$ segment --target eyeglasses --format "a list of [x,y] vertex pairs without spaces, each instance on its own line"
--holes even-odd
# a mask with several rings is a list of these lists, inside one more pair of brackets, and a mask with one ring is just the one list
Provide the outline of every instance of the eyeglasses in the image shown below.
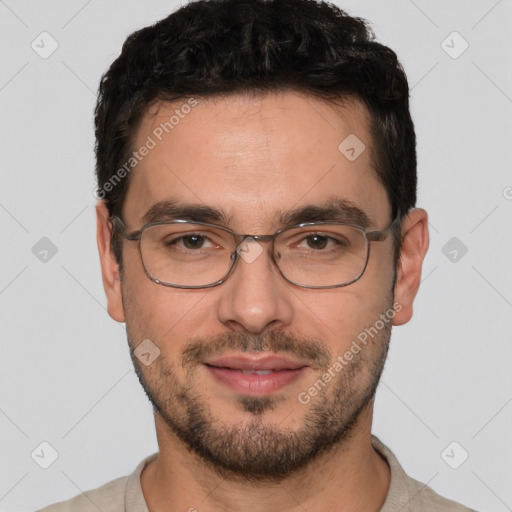
[[112,220],[120,225],[122,237],[130,241],[137,241],[145,273],[154,283],[177,288],[205,288],[217,286],[226,280],[240,258],[250,263],[264,251],[258,242],[271,242],[270,253],[273,262],[285,280],[300,287],[320,289],[346,286],[361,278],[368,264],[370,242],[380,242],[385,240],[401,220],[398,214],[391,224],[383,231],[368,231],[360,226],[344,223],[320,222],[305,223],[284,227],[272,235],[238,235],[228,228],[214,224],[181,220],[149,223],[137,232],[125,233],[126,226],[120,217],[113,216]]

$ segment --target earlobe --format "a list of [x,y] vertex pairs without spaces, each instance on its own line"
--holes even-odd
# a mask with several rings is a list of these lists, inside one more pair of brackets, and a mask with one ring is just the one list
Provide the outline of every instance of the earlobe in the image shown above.
[[422,265],[429,245],[428,220],[428,216],[425,210],[418,208],[409,212],[402,222],[402,237],[401,252],[397,270],[397,274],[394,297],[395,302],[399,305],[396,309],[396,314],[393,321],[393,325],[401,325],[407,323],[413,315],[413,302],[418,290],[421,280]]
[[113,253],[111,241],[111,224],[108,209],[104,201],[100,200],[96,206],[97,222],[97,241],[101,267],[103,284],[107,299],[107,310],[110,316],[118,322],[125,322],[124,310],[122,302],[121,281],[118,264]]

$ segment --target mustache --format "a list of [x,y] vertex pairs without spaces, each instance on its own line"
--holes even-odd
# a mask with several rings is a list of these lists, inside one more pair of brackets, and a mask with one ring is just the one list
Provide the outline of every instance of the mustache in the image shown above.
[[322,369],[327,368],[331,359],[331,353],[324,344],[317,339],[293,336],[280,331],[271,331],[261,335],[244,334],[237,332],[228,332],[209,339],[197,338],[188,340],[182,355],[183,366],[190,368],[210,358],[223,355],[227,352],[265,352],[292,356],[307,361],[310,366]]

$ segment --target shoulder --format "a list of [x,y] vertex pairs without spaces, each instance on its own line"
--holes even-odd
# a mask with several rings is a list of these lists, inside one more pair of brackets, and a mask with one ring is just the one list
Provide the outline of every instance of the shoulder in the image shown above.
[[148,512],[141,485],[140,478],[142,472],[147,464],[157,459],[159,453],[155,452],[144,459],[140,462],[131,475],[121,477],[111,481],[95,489],[81,493],[73,498],[69,500],[53,504],[39,510],[38,512],[123,512],[127,510],[131,510],[139,512]]
[[95,489],[80,494],[69,500],[49,505],[38,512],[98,512],[99,509],[103,512],[125,512],[125,494],[129,476],[125,476],[111,481]]
[[428,486],[408,476],[409,491],[410,495],[410,511],[427,512],[433,510],[440,512],[476,512],[474,510],[454,501],[441,496]]
[[431,488],[407,475],[397,459],[394,453],[375,436],[372,434],[372,445],[384,458],[387,462],[390,468],[391,474],[391,479],[390,486],[387,497],[383,506],[380,512],[430,512],[434,510],[437,512],[476,512],[461,504],[443,497],[438,494]]

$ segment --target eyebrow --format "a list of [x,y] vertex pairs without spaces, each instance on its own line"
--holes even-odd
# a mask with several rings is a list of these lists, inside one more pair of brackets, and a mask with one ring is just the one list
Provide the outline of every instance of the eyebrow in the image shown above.
[[[279,211],[274,217],[274,224],[282,226],[292,225],[310,222],[344,222],[368,228],[372,223],[368,215],[351,201],[336,196],[320,204],[307,204],[288,211]],[[177,200],[167,200],[154,204],[143,216],[141,221],[145,224],[180,219],[196,222],[202,222],[229,226],[232,217],[224,209],[197,203],[187,203]]]

